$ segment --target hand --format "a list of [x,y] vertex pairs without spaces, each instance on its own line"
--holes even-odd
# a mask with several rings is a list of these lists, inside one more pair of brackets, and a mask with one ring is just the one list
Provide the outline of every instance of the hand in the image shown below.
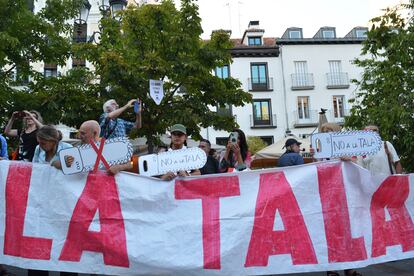
[[233,144],[233,151],[237,156],[240,152],[240,148],[238,144]]
[[12,113],[12,119],[15,119],[20,117],[20,113],[22,113],[20,111],[16,111]]
[[232,144],[230,140],[228,140],[228,142],[226,146],[226,151],[230,151],[233,147],[233,142]]
[[177,176],[172,172],[168,172],[161,177],[162,180],[166,180],[168,181],[172,180]]
[[111,175],[115,175],[121,171],[121,167],[118,165],[114,165],[110,167],[107,171],[108,174]]
[[0,161],[3,160],[5,159],[2,157],[0,157]]
[[185,171],[181,170],[179,171],[178,172],[178,176],[183,177],[189,176],[189,174]]
[[69,155],[65,155],[64,157],[65,163],[67,167],[71,167],[72,163],[73,165],[74,157]]
[[133,106],[135,101],[137,101],[137,99],[132,99],[128,101],[127,106],[128,107],[132,107]]

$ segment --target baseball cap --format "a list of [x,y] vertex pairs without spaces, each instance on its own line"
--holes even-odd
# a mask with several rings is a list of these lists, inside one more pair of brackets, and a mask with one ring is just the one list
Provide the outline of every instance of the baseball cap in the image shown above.
[[286,140],[285,145],[283,148],[290,146],[294,144],[297,144],[298,146],[302,144],[302,143],[297,141],[297,140],[293,138],[290,138]]
[[176,132],[180,132],[186,135],[187,133],[186,131],[186,127],[184,125],[180,124],[176,124],[172,126],[170,130],[171,133]]

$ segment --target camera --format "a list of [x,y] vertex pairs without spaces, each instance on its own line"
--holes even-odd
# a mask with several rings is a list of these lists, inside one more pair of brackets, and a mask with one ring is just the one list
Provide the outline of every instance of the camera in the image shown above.
[[231,143],[233,144],[237,144],[238,140],[238,132],[233,132],[231,133],[229,138]]
[[17,113],[17,117],[22,118],[24,118],[26,116],[25,112],[21,111]]

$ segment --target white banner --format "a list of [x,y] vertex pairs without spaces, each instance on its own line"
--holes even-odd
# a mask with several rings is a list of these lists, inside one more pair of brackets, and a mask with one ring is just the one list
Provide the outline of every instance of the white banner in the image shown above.
[[97,173],[66,175],[50,166],[18,162],[0,161],[0,263],[34,269],[117,275],[164,274],[187,275],[254,275],[333,270],[362,267],[370,264],[414,257],[414,225],[412,219],[414,212],[413,174],[385,177],[371,177],[369,172],[349,162],[327,162],[287,168],[183,178],[168,182],[127,173],[110,176],[101,171]]

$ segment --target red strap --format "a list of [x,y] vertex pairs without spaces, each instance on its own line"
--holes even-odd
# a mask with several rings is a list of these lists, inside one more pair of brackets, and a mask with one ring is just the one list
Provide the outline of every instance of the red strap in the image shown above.
[[97,154],[97,156],[94,167],[93,171],[95,174],[99,166],[99,163],[101,160],[107,170],[108,168],[109,170],[110,166],[105,159],[102,154],[103,149],[105,142],[105,138],[101,138],[100,143],[100,145],[99,150],[92,139],[90,140],[90,144]]

